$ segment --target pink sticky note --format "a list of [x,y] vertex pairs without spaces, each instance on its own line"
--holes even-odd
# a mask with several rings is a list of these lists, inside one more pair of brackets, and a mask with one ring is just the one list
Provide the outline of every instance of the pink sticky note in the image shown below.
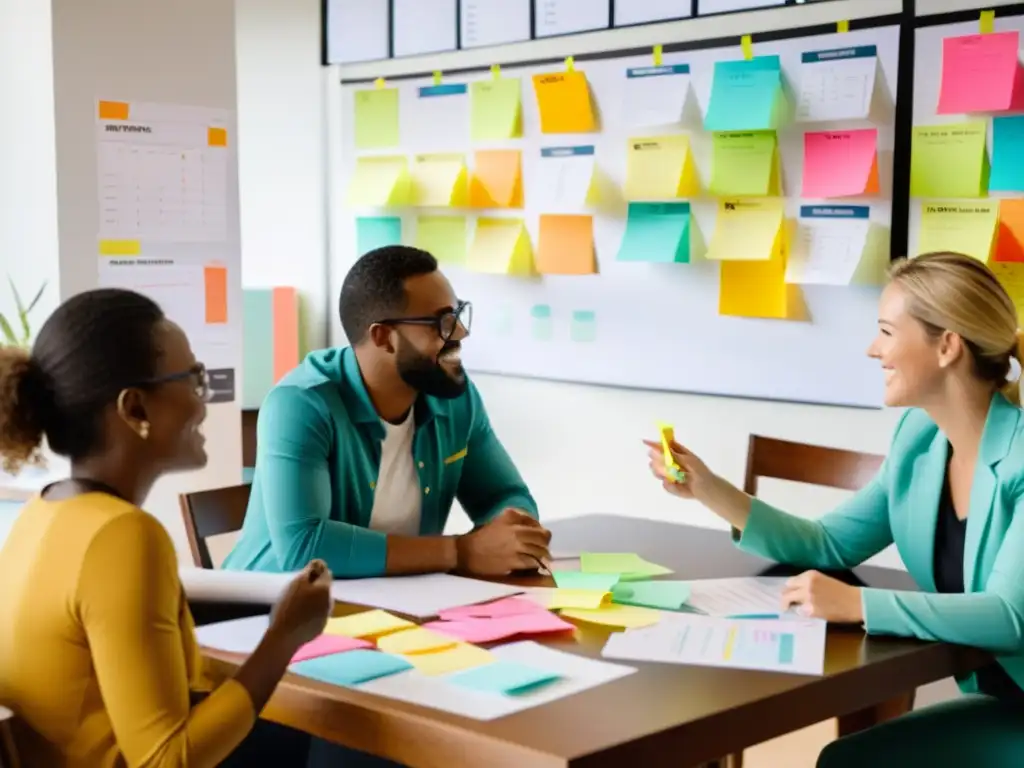
[[520,597],[513,596],[488,603],[457,607],[441,611],[438,615],[441,620],[451,621],[469,618],[494,618],[533,613],[542,612],[547,612],[546,609],[531,601]]
[[471,643],[482,643],[493,642],[515,636],[545,634],[573,630],[574,626],[549,611],[544,610],[536,613],[527,613],[496,618],[465,618],[454,621],[439,621],[423,625],[429,629]]
[[943,46],[942,72],[937,113],[952,114],[1016,110],[1021,109],[1024,96],[1024,82],[1018,57],[1019,31],[1004,32],[944,38]]
[[373,643],[364,640],[335,635],[322,634],[312,641],[300,647],[292,658],[292,663],[357,649],[368,649],[374,647]]
[[806,198],[831,198],[878,194],[879,188],[877,153],[877,128],[854,130],[805,133],[802,196]]

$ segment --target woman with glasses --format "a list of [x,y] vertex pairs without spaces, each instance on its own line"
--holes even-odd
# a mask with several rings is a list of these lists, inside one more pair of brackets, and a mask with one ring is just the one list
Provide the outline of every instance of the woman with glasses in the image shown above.
[[31,352],[0,347],[0,461],[12,473],[38,460],[43,437],[52,451],[71,460],[71,477],[48,485],[19,515],[0,554],[0,703],[17,713],[19,750],[26,765],[101,768],[120,766],[201,766],[266,764],[305,765],[309,739],[284,730],[260,742],[246,739],[297,648],[321,633],[330,610],[330,573],[322,562],[311,562],[282,596],[263,641],[235,676],[212,691],[204,682],[193,623],[178,576],[177,558],[170,537],[158,521],[140,508],[154,483],[167,472],[201,468],[207,460],[202,431],[210,388],[204,367],[196,361],[184,334],[150,299],[128,291],[108,289],[82,293],[65,302],[45,323]]

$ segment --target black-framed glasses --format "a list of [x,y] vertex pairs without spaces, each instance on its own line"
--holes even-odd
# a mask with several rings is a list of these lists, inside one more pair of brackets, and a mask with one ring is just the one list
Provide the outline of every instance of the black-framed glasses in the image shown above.
[[203,402],[207,402],[211,399],[212,393],[208,371],[203,363],[197,363],[189,369],[182,371],[153,378],[139,383],[139,387],[152,387],[180,381],[191,381],[196,394]]
[[467,301],[459,301],[454,309],[437,315],[431,316],[408,317],[383,319],[377,322],[384,325],[414,325],[433,326],[442,340],[448,343],[461,324],[466,336],[470,334],[472,322],[472,304]]

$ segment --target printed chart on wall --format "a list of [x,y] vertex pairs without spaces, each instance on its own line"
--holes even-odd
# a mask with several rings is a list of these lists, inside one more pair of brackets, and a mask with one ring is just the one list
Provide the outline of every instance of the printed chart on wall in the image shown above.
[[864,354],[875,332],[878,298],[890,257],[895,109],[900,30],[884,21],[861,20],[862,29],[810,34],[795,29],[784,39],[693,50],[639,54],[580,62],[500,68],[458,76],[342,84],[341,158],[345,216],[340,217],[335,251],[340,273],[359,255],[379,245],[400,243],[424,248],[437,256],[460,298],[474,303],[474,325],[462,356],[469,371],[652,389],[879,408],[883,389],[878,366]]
[[240,259],[236,238],[229,238],[229,170],[230,114],[225,110],[159,104],[98,100],[97,105],[97,153],[100,213],[97,243],[100,286],[131,289],[152,298],[188,336],[196,356],[209,370],[214,403],[235,400],[235,377],[239,356],[239,309],[233,305],[231,286],[239,283]]

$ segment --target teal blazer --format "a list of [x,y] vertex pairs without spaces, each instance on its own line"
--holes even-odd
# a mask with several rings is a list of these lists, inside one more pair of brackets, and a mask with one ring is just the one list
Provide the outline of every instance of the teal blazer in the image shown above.
[[[387,546],[384,532],[369,529],[385,430],[367,392],[352,348],[312,352],[298,368],[286,375],[268,395],[260,409],[257,428],[257,457],[249,504],[240,538],[223,565],[229,569],[284,572],[299,570],[312,558],[324,559],[336,577],[380,576],[385,572]],[[421,396],[414,407],[413,457],[420,474],[421,508],[420,535],[442,535],[453,502],[457,499],[474,524],[483,524],[509,506],[537,516],[536,503],[491,427],[482,399],[471,382],[463,395],[450,400]]]
[[[894,542],[908,570],[922,592],[897,591],[868,588],[862,590],[865,630],[870,634],[907,636],[970,646],[991,651],[1017,684],[1024,689],[1024,419],[1021,410],[999,394],[993,397],[985,424],[974,474],[966,530],[964,566],[965,594],[937,594],[933,576],[933,556],[938,509],[949,456],[949,441],[923,410],[909,409],[899,420],[889,453],[877,476],[848,501],[818,520],[807,520],[787,514],[756,499],[738,544],[743,549],[770,559],[810,569],[844,569],[856,566]],[[965,692],[977,691],[973,677],[958,682]]]

